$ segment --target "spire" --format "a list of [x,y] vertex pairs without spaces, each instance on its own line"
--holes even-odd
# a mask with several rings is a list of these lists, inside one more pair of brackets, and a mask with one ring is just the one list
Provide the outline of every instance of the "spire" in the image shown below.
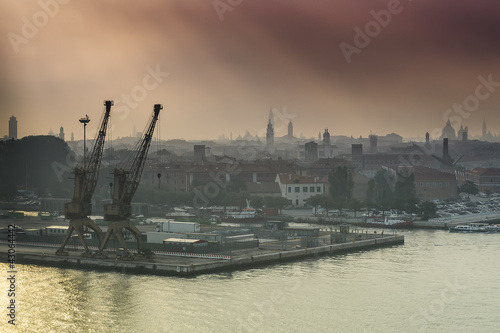
[[272,109],[272,108],[271,106],[268,118],[269,119],[269,123],[273,125],[274,125],[274,117]]
[[274,150],[274,132],[272,115],[272,109],[270,114],[269,121],[267,127],[266,135],[267,151],[269,152],[273,152]]

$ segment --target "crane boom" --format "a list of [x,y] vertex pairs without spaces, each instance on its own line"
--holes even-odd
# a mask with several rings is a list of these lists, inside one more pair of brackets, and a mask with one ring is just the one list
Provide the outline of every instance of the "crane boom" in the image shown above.
[[131,163],[125,168],[115,168],[114,175],[113,202],[105,207],[105,220],[118,220],[127,218],[131,216],[131,209],[130,207],[132,199],[137,189],[143,170],[148,152],[153,136],[154,129],[161,109],[163,108],[161,104],[155,104],[152,117],[139,143],[138,147],[132,156]]
[[[96,234],[100,243],[102,235],[102,231],[98,225],[88,217],[92,212],[91,200],[96,186],[100,168],[108,122],[113,101],[109,100],[104,102],[105,110],[98,134],[97,135],[88,162],[84,154],[84,161],[83,166],[79,165],[74,169],[75,179],[74,195],[72,201],[65,204],[65,218],[70,219],[68,229],[62,243],[60,248],[55,253],[59,255],[66,255],[69,253],[64,249],[73,232],[76,231],[79,238],[85,249],[85,255],[91,255],[91,251],[87,245],[84,236],[87,229],[92,229]],[[91,120],[87,117],[79,120],[84,126],[84,132],[86,124]]]
[[87,169],[87,178],[86,186],[84,192],[84,200],[90,202],[92,196],[96,186],[98,178],[104,147],[106,132],[108,126],[108,122],[110,115],[111,106],[114,104],[113,101],[105,101],[104,104],[106,108],[104,116],[95,142],[92,151],[88,160]]
[[92,149],[88,162],[83,166],[79,165],[74,169],[75,179],[74,195],[72,201],[65,205],[65,216],[70,219],[74,218],[85,217],[92,213],[91,206],[91,200],[96,186],[100,168],[100,164],[103,152],[104,144],[111,108],[113,101],[104,101],[105,110],[101,125]]
[[110,221],[107,231],[99,247],[99,251],[101,254],[112,234],[115,234],[115,237],[129,256],[124,238],[123,229],[130,231],[135,236],[137,243],[137,250],[139,254],[141,250],[141,233],[133,224],[130,220],[131,214],[131,201],[138,187],[149,149],[153,136],[154,129],[161,109],[163,108],[161,104],[155,104],[152,118],[147,126],[145,131],[138,145],[138,148],[134,151],[131,159],[131,163],[124,168],[115,168],[114,173],[114,183],[112,203],[104,206],[104,216],[105,220]]

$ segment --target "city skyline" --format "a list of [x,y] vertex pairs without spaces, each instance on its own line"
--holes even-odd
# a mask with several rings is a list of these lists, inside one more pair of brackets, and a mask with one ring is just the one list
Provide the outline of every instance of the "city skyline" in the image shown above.
[[[0,70],[2,93],[0,105],[0,135],[8,134],[8,118],[14,114],[18,122],[18,136],[44,135],[62,125],[68,135],[73,132],[77,141],[84,135],[78,119],[88,114],[92,121],[88,128],[96,127],[102,114],[104,99],[114,99],[111,120],[113,138],[129,136],[135,124],[139,132],[146,123],[155,103],[162,103],[165,109],[160,119],[160,139],[215,139],[222,134],[244,135],[246,131],[264,138],[270,107],[285,115],[282,130],[275,129],[276,135],[286,135],[288,120],[293,120],[296,136],[315,137],[327,127],[332,135],[367,137],[370,133],[384,135],[394,132],[406,137],[424,137],[426,132],[442,129],[449,117],[455,130],[468,125],[471,137],[481,135],[483,120],[493,133],[498,133],[500,126],[497,114],[500,103],[500,68],[495,58],[499,51],[497,21],[500,5],[489,1],[469,3],[418,1],[389,1],[332,3],[323,1],[311,5],[296,1],[272,4],[262,1],[244,2],[232,7],[223,1],[194,4],[179,2],[117,5],[115,1],[105,2],[67,3],[54,0],[41,3],[3,3],[0,48],[4,57]],[[472,110],[453,108],[457,104],[469,105]]]
[[[496,141],[498,137],[497,133],[492,133],[488,127],[487,123],[484,119],[482,124],[481,133],[474,133],[470,134],[470,130],[468,126],[461,123],[460,128],[455,128],[448,120],[442,130],[436,127],[432,136],[427,131],[423,136],[409,137],[400,136],[406,141],[422,142],[427,140],[427,135],[429,135],[430,140],[439,141],[444,137],[454,140],[462,141],[461,132],[466,131],[468,139],[476,139],[488,141],[492,139]],[[324,133],[328,133],[328,138],[330,135],[328,126],[318,132],[318,137],[311,135],[307,136],[300,132],[294,131],[294,124],[292,120],[275,110],[275,114],[279,117],[275,127],[273,119],[272,137],[279,139],[287,139],[289,144],[291,138],[302,141],[307,140],[319,141],[324,141]],[[265,133],[262,129],[256,132],[252,132],[247,129],[243,133],[223,132],[218,135],[217,138],[198,138],[186,139],[186,141],[215,141],[252,140],[261,140],[263,145],[267,140],[269,128],[271,119],[270,118]],[[333,134],[331,137],[359,139],[367,139],[372,136],[381,137],[389,136],[395,134],[399,136],[399,133],[394,132],[383,134],[370,132],[370,134],[357,136],[340,134]],[[73,131],[71,134],[71,139],[65,140],[65,133],[64,126],[61,126],[56,134],[51,127],[48,133],[30,134],[33,135],[45,135],[58,137],[65,141],[82,141],[83,138],[75,140]],[[2,139],[21,139],[21,137],[17,138],[17,121],[15,116],[9,117],[9,135],[4,135]],[[109,135],[107,140],[116,140],[126,138],[136,138],[141,136],[142,132],[136,130],[136,126],[134,125],[131,133],[128,135],[113,137]],[[97,132],[95,128],[90,127],[89,132],[88,140],[92,140]],[[174,140],[185,140],[182,138],[161,138],[157,136],[154,139],[163,141]],[[285,129],[284,123],[285,119],[289,121]],[[449,136],[449,131],[453,131],[454,135]],[[15,123],[13,128],[10,123]],[[15,136],[10,134],[15,132]],[[272,110],[269,117],[273,114]]]

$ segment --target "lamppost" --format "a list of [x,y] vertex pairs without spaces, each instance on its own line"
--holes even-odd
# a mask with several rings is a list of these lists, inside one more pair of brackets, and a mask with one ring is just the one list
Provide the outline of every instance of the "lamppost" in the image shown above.
[[87,114],[86,117],[87,118],[82,118],[78,121],[84,125],[84,169],[86,169],[86,126],[90,121],[90,120]]

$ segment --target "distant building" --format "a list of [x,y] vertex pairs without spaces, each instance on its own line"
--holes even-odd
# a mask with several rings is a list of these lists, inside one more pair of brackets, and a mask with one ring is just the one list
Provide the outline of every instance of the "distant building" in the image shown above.
[[[185,192],[188,188],[187,174],[186,170],[190,168],[194,165],[194,162],[172,162],[167,164],[163,164],[159,166],[155,165],[148,165],[144,168],[142,177],[141,178],[141,183],[144,184],[158,185],[163,189],[167,189],[173,192]],[[161,178],[158,178],[158,174],[160,174]]]
[[246,182],[246,192],[253,196],[268,197],[268,196],[275,197],[281,197],[281,191],[278,183],[274,182]]
[[274,150],[274,129],[273,124],[272,111],[271,111],[267,127],[266,135],[267,151],[269,152],[273,152]]
[[442,132],[441,139],[446,138],[451,139],[449,140],[454,140],[456,139],[456,135],[455,130],[452,126],[450,121],[448,118],[448,120],[445,127],[442,130]]
[[471,181],[478,187],[479,191],[488,194],[496,193],[500,193],[500,168],[475,168],[465,173],[465,180]]
[[288,134],[287,138],[289,143],[291,143],[294,137],[293,136],[293,125],[291,121],[290,121],[288,125]]
[[486,123],[484,119],[483,124],[482,133],[482,137],[481,139],[485,141],[493,141],[494,139],[494,137],[491,131],[487,131]]
[[17,140],[18,136],[17,129],[17,122],[16,117],[12,116],[11,116],[9,120],[9,139],[12,139]]
[[352,144],[351,146],[352,162],[355,168],[359,170],[363,168],[363,145],[361,144]]
[[287,198],[294,207],[302,207],[306,205],[306,200],[311,197],[317,195],[321,195],[327,192],[327,181],[318,177],[305,176],[301,176],[291,173],[281,173],[276,175],[276,181],[280,187],[282,197]]
[[325,145],[329,145],[330,143],[330,135],[328,129],[325,129],[325,132],[323,134],[323,144]]
[[206,146],[204,145],[194,145],[194,159],[195,161],[199,161],[203,160],[206,156]]
[[429,132],[426,132],[425,137],[425,142],[428,143],[430,142],[430,137]]
[[391,147],[389,152],[385,153],[363,154],[363,144],[352,144],[351,147],[352,152],[351,155],[351,160],[356,170],[362,170],[370,172],[375,172],[383,167],[396,168],[400,166],[410,165],[413,163],[417,163],[423,165],[428,165],[428,163],[432,162],[432,157],[425,154],[421,147],[417,145],[413,145],[402,147]]
[[340,158],[321,158],[312,163],[308,163],[303,169],[296,168],[296,172],[300,175],[317,176],[321,178],[328,176],[329,172],[338,167],[346,167],[350,172],[354,172],[354,166],[350,161]]
[[309,162],[313,162],[317,160],[318,158],[318,145],[316,142],[312,141],[305,144],[305,161]]
[[458,140],[467,141],[468,139],[468,128],[466,125],[465,129],[462,124],[461,126],[457,133],[457,138]]
[[64,134],[64,130],[62,126],[60,127],[59,138],[63,140],[64,140],[65,136]]
[[398,144],[403,142],[403,137],[400,135],[393,133],[382,136],[377,136],[377,145],[380,146],[389,146]]
[[331,138],[328,129],[325,129],[325,131],[323,134],[323,138],[322,145],[318,147],[318,157],[321,158],[329,158],[334,156],[334,148],[336,148],[336,146],[332,145],[331,142]]
[[377,136],[375,135],[370,135],[369,138],[370,144],[370,148],[369,152],[373,154],[377,153]]
[[411,168],[413,173],[417,198],[423,201],[436,200],[434,199],[442,200],[456,198],[458,194],[457,191],[457,180],[455,175],[453,174],[426,167],[416,166]]

